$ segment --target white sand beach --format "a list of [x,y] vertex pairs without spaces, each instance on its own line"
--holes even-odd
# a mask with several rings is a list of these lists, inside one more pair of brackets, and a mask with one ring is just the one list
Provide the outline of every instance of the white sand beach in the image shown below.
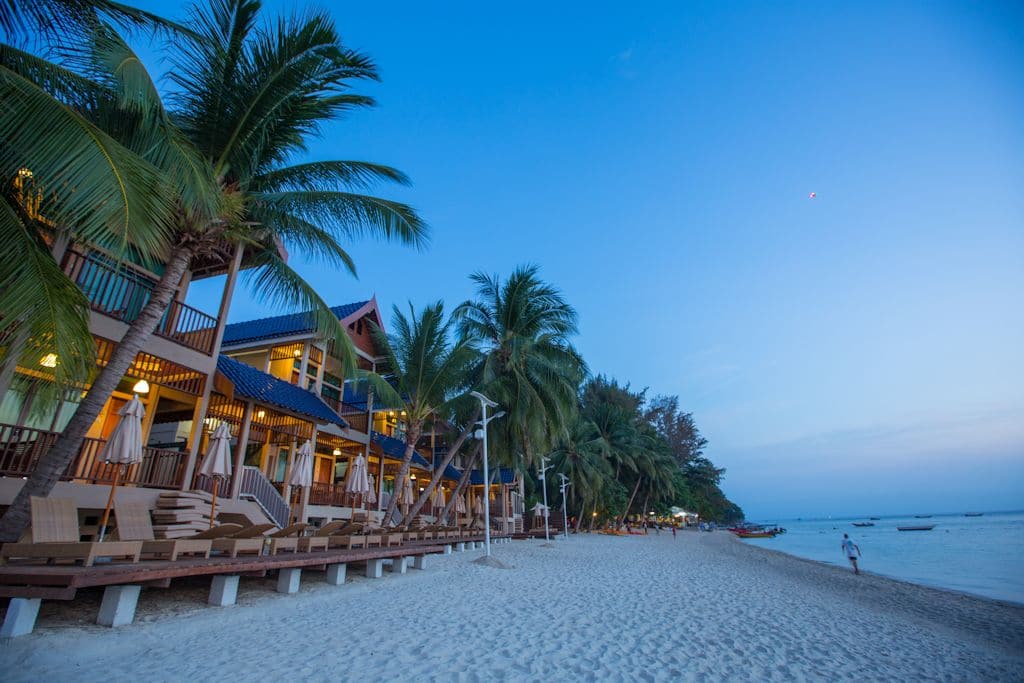
[[493,549],[513,569],[491,569],[473,563],[480,551],[433,557],[427,569],[370,581],[351,569],[345,587],[328,587],[317,572],[304,572],[301,593],[289,597],[273,593],[273,579],[243,579],[237,606],[217,609],[204,606],[207,582],[143,591],[135,624],[115,630],[90,625],[99,596],[83,593],[77,607],[45,602],[34,634],[0,644],[0,663],[5,681],[216,680],[708,680],[1024,680],[1024,608],[846,571],[744,545],[725,533],[687,533],[625,538],[585,535],[544,548],[540,541],[520,541]]

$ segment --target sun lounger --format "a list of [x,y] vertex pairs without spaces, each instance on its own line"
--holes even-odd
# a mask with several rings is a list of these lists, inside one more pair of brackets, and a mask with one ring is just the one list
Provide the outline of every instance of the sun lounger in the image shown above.
[[350,523],[342,527],[338,528],[336,532],[328,537],[329,545],[330,548],[342,548],[351,549],[354,547],[365,547],[365,536],[363,533],[363,526],[360,524],[352,524]]
[[163,559],[174,561],[180,556],[187,556],[208,558],[212,547],[212,541],[208,539],[184,538],[155,540],[149,507],[142,503],[126,503],[115,503],[116,534],[120,541],[142,541],[142,559]]
[[142,541],[81,542],[77,508],[73,499],[33,497],[31,499],[31,542],[6,543],[0,549],[0,564],[6,564],[10,559],[27,560],[46,560],[47,564],[62,560],[80,561],[85,566],[92,566],[97,558],[126,559],[137,563],[143,546]]
[[381,547],[387,547],[400,546],[404,539],[405,534],[400,529],[391,529],[387,530],[380,530],[376,532],[381,536]]
[[298,552],[302,533],[308,525],[305,523],[296,523],[267,536],[270,540],[269,555],[275,555],[280,551]]
[[224,553],[233,559],[240,554],[251,553],[258,555],[262,554],[266,539],[265,532],[273,528],[274,524],[260,524],[246,527],[227,537],[213,540],[212,549],[217,552]]

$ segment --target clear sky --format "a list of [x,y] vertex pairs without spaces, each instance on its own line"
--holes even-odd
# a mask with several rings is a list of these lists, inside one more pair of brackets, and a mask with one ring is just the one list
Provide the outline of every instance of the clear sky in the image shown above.
[[[413,188],[385,191],[418,207],[433,228],[432,247],[421,253],[371,243],[352,245],[361,278],[297,263],[332,304],[376,296],[384,306],[444,298],[452,306],[472,294],[466,274],[477,269],[506,274],[520,263],[537,263],[580,311],[582,333],[577,343],[593,369],[658,393],[678,394],[710,442],[708,457],[728,470],[724,488],[753,518],[1024,508],[1024,5],[1018,3],[523,3],[379,3],[328,4],[347,41],[376,59],[384,81],[364,88],[380,105],[330,127],[309,158],[357,158],[392,164],[412,175]],[[241,292],[232,306],[232,321],[275,314]],[[201,284],[192,295],[207,311],[216,309]],[[267,2],[272,12],[293,4]],[[163,2],[147,6],[173,15]]]

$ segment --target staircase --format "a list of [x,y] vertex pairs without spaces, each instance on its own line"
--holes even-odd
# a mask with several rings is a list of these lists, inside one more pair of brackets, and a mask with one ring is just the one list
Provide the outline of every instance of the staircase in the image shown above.
[[280,494],[275,486],[270,482],[259,468],[251,466],[243,466],[240,496],[254,501],[263,511],[270,518],[280,527],[286,527],[290,522],[290,507]]

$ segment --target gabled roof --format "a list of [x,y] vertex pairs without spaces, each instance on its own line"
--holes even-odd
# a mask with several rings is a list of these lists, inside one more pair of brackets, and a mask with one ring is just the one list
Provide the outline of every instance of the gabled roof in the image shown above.
[[[499,475],[494,483],[509,484],[515,483],[515,473],[513,469],[503,467],[499,469]],[[470,485],[483,486],[483,475],[481,470],[473,470],[470,476]],[[491,472],[492,477],[495,476]]]
[[232,383],[235,396],[288,411],[307,418],[316,423],[331,423],[346,429],[349,425],[315,394],[265,373],[251,366],[221,354],[217,362],[217,371]]
[[[383,452],[395,459],[403,460],[406,446],[403,440],[397,439],[376,431],[372,431],[371,436],[372,441],[379,444]],[[430,470],[431,468],[428,462],[418,452],[414,451],[412,456],[411,463],[419,467]]]
[[[223,341],[224,346],[289,336],[312,332],[315,328],[315,320],[309,311],[229,324],[225,326]],[[372,300],[357,302],[334,307],[329,309],[342,321],[358,312],[372,302]]]

